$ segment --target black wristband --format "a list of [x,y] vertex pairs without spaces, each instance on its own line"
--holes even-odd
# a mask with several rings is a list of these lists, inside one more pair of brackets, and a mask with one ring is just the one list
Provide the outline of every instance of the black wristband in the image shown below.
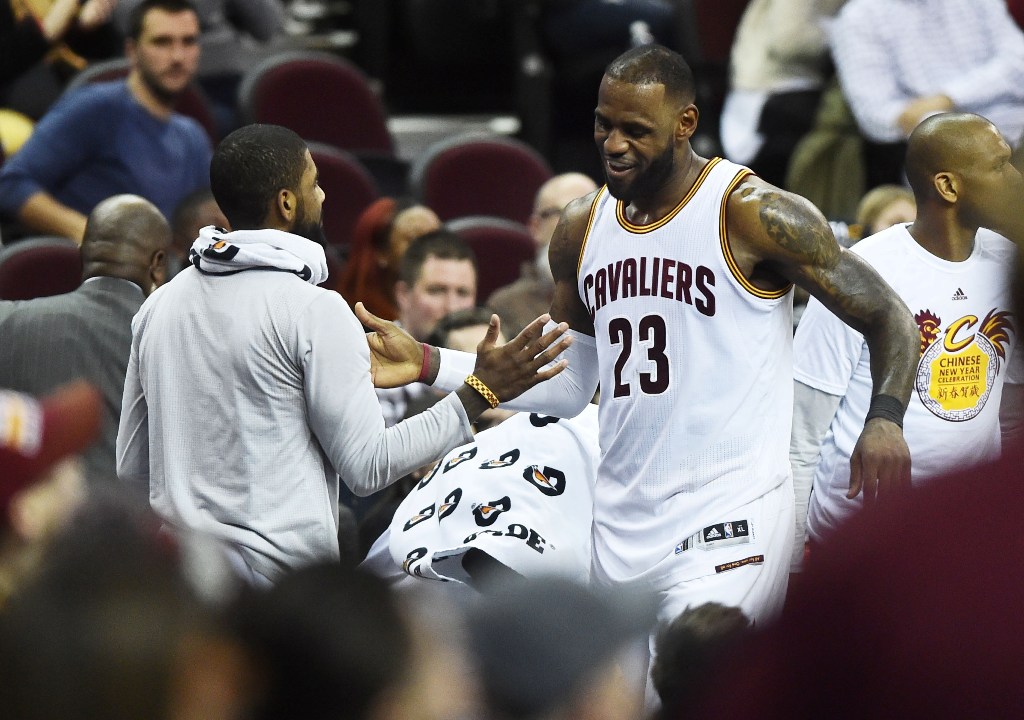
[[876,418],[880,418],[888,420],[903,428],[903,418],[905,411],[904,405],[895,397],[883,394],[879,394],[872,397],[869,408],[865,418],[865,423],[870,420]]

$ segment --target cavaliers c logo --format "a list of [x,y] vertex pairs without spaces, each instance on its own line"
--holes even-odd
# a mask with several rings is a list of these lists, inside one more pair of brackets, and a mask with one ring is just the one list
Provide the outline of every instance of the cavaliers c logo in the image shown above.
[[526,467],[522,476],[544,494],[548,496],[557,496],[562,494],[565,490],[565,477],[564,473],[557,469],[546,466],[542,469],[536,465]]
[[474,505],[472,511],[477,525],[484,527],[493,525],[501,514],[511,508],[511,502],[509,496],[505,496],[500,499],[480,504]]

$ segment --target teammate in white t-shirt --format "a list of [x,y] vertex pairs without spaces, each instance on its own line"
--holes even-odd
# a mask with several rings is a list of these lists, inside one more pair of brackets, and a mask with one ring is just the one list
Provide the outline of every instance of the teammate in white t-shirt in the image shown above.
[[[595,494],[594,575],[600,583],[643,583],[659,593],[661,618],[673,618],[688,606],[712,600],[738,606],[759,623],[779,610],[786,589],[792,511],[786,455],[791,414],[791,284],[798,283],[866,334],[876,361],[874,382],[881,397],[854,453],[871,488],[886,492],[909,481],[909,456],[899,424],[912,388],[917,331],[910,313],[872,269],[837,244],[825,219],[808,201],[769,185],[738,166],[697,156],[689,144],[698,122],[692,73],[680,55],[655,44],[629,50],[609,65],[599,90],[594,131],[608,186],[568,205],[553,236],[549,256],[556,285],[550,318],[568,323],[573,342],[562,359],[569,365],[556,382],[542,383],[508,407],[572,417],[588,403],[600,380],[599,412],[602,455]],[[363,313],[360,318],[378,332],[370,336],[376,384],[401,384],[420,376],[423,351],[408,335]],[[442,388],[466,378],[470,356],[428,351],[424,376]]]
[[[947,114],[927,120],[911,135],[907,155],[908,176],[915,193],[919,213],[913,224],[894,226],[856,244],[852,251],[871,264],[911,308],[920,330],[920,349],[913,394],[905,417],[905,435],[912,454],[914,484],[949,471],[997,458],[1000,447],[1000,405],[1005,393],[1017,397],[1009,403],[1019,408],[1024,365],[1018,351],[1020,320],[1012,314],[1011,270],[1017,260],[1017,247],[1007,239],[978,226],[1002,227],[1005,208],[1020,212],[1020,205],[1007,203],[1002,208],[996,201],[1015,191],[1020,198],[1024,182],[1009,162],[1011,150],[994,126],[976,114]],[[797,498],[797,547],[803,548],[803,512],[810,492],[806,526],[812,543],[821,542],[864,503],[851,483],[849,459],[871,397],[870,355],[862,337],[812,300],[802,319],[795,336],[795,413],[791,453]]]

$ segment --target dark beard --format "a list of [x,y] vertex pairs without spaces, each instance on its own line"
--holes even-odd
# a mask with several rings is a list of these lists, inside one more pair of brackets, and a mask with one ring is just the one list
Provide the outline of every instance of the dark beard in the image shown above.
[[152,74],[144,70],[140,70],[139,76],[143,83],[152,94],[163,104],[170,107],[174,106],[182,93],[172,92],[163,87]]
[[674,147],[670,144],[663,153],[653,159],[647,169],[637,176],[631,184],[624,186],[611,182],[607,176],[606,165],[603,170],[610,194],[617,199],[628,203],[637,198],[649,198],[654,196],[664,185],[674,170]]
[[291,232],[307,239],[317,244],[326,249],[327,247],[327,239],[321,222],[306,222],[304,217],[302,222],[297,222]]

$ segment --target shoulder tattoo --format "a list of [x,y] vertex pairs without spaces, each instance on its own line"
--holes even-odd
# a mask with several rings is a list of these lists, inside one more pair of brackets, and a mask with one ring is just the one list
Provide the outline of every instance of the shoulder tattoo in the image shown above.
[[779,246],[789,252],[804,258],[809,264],[820,267],[829,267],[838,260],[839,248],[827,224],[789,197],[782,193],[767,191],[762,194],[759,210],[759,219],[764,230],[768,237]]

